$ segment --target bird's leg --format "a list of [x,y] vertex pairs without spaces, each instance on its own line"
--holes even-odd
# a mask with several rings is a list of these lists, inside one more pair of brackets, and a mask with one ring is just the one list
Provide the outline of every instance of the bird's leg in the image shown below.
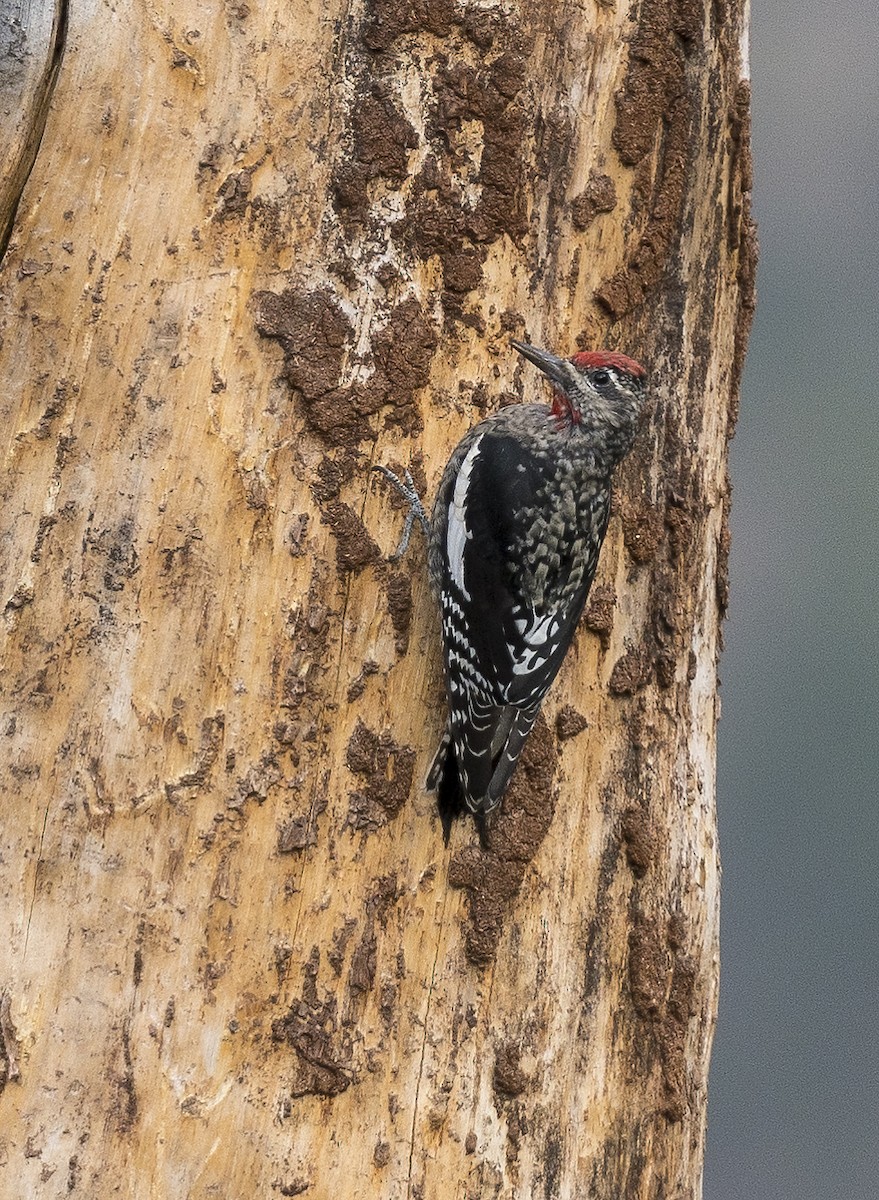
[[389,480],[408,503],[409,507],[405,520],[402,536],[395,552],[391,557],[391,561],[397,561],[403,557],[408,547],[414,522],[418,520],[425,534],[429,533],[429,518],[408,469],[405,470],[403,479],[387,467],[380,465],[374,465],[371,470],[379,473]]

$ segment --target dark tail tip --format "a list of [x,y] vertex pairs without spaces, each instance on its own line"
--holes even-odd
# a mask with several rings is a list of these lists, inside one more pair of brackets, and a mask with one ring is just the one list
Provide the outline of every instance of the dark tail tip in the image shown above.
[[455,819],[464,812],[466,807],[460,781],[454,747],[450,744],[447,750],[437,790],[437,807],[442,825],[444,844],[448,846],[452,824]]
[[489,836],[489,828],[485,810],[479,810],[473,813],[474,819],[478,833],[481,849],[486,852],[491,851],[491,846]]

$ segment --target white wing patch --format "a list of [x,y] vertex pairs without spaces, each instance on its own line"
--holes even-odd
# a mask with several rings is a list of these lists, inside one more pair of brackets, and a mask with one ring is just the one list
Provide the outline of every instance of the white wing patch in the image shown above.
[[467,500],[473,467],[477,456],[483,434],[475,440],[462,462],[456,479],[453,497],[448,509],[446,555],[452,579],[467,601],[472,600],[464,580],[464,554],[467,541],[472,539],[473,534],[467,525]]
[[530,646],[537,646],[542,645],[557,632],[558,622],[554,613],[550,613],[538,618],[535,612],[530,613],[531,619],[521,618],[514,621],[515,627],[525,643]]
[[560,629],[560,624],[557,614],[553,612],[540,616],[530,609],[525,615],[514,620],[515,628],[522,638],[525,648],[517,655],[513,656],[513,676],[528,675],[537,669],[551,654]]

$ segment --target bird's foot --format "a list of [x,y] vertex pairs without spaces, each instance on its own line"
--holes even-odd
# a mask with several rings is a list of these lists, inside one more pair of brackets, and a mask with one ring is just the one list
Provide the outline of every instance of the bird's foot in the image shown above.
[[382,465],[373,465],[372,471],[379,473],[389,480],[408,503],[409,509],[406,516],[402,535],[396,550],[390,560],[395,562],[401,559],[408,548],[413,526],[417,519],[426,535],[429,531],[429,519],[408,468],[404,471],[404,475],[402,479],[393,471]]

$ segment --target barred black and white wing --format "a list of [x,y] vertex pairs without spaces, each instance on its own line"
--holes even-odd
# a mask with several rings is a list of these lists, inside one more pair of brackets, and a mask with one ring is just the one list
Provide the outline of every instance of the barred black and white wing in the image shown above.
[[[489,812],[500,802],[543,699],[558,671],[574,633],[593,578],[608,518],[609,493],[603,480],[587,487],[576,473],[560,472],[553,458],[508,427],[508,409],[474,428],[454,453],[442,481],[435,506],[431,534],[431,571],[440,602],[450,711],[448,727],[427,783],[439,791],[438,803],[447,837],[452,818],[465,806],[479,815]],[[532,421],[550,420],[548,410],[536,408]]]

